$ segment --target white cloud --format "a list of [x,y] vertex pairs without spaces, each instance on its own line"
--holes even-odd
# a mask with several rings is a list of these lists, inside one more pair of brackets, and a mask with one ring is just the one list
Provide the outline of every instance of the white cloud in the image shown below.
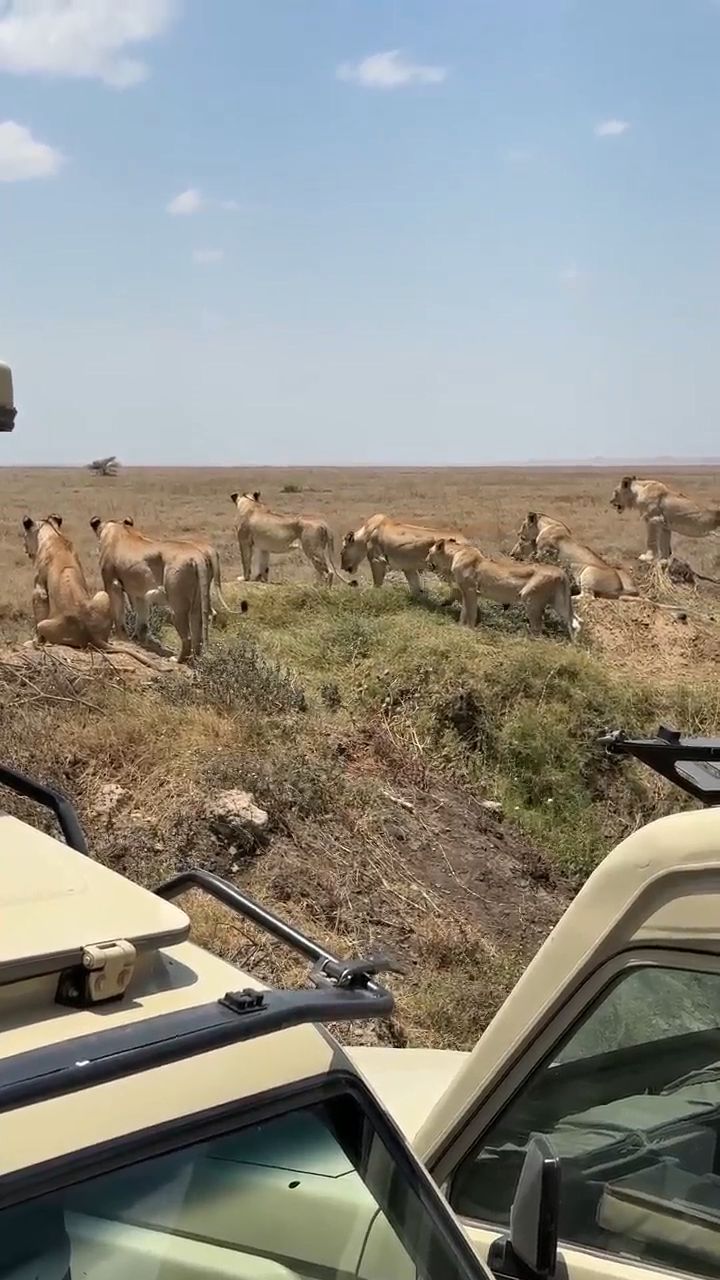
[[336,74],[339,79],[357,84],[363,87],[378,89],[392,89],[420,84],[425,85],[442,83],[447,78],[447,70],[444,66],[419,64],[406,59],[399,49],[380,52],[372,55],[356,63],[344,63],[338,66]]
[[166,206],[166,211],[172,215],[192,215],[204,209],[217,209],[228,212],[239,212],[245,210],[248,206],[235,199],[218,199],[204,195],[198,188],[191,187],[181,192],[170,200]]
[[0,122],[0,182],[12,182],[52,176],[58,173],[64,162],[64,157],[60,151],[45,143],[38,141],[27,127],[12,121]]
[[224,250],[215,248],[201,248],[193,251],[193,261],[199,265],[207,265],[216,264],[222,261],[224,257]]
[[146,63],[126,53],[127,49],[157,37],[170,25],[177,8],[177,0],[0,0],[0,70],[16,74],[36,74],[98,79],[116,88],[125,88],[144,80],[149,73]]
[[173,216],[186,215],[191,215],[197,213],[204,205],[204,199],[200,191],[196,188],[188,188],[171,199],[166,207],[166,211]]
[[576,263],[569,263],[560,272],[560,281],[569,289],[576,289],[582,286],[587,280],[587,272],[578,267]]
[[612,118],[598,123],[594,129],[595,136],[600,137],[611,137],[620,136],[629,131],[630,127],[629,122],[619,119]]

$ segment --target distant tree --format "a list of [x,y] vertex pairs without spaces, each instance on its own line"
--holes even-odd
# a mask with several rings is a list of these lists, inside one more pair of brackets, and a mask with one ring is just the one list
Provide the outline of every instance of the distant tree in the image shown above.
[[105,458],[95,460],[88,465],[88,469],[95,474],[99,476],[116,476],[119,469],[120,464],[117,458],[113,455]]

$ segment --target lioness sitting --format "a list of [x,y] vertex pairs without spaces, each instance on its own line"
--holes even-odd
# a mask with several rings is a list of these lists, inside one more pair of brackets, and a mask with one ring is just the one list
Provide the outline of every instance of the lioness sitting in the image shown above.
[[[154,666],[147,658],[124,646],[112,645],[108,642],[113,623],[111,595],[106,589],[90,594],[81,563],[72,543],[61,531],[63,517],[55,514],[37,522],[28,514],[22,522],[25,551],[36,567],[32,603],[37,638],[40,643],[64,645],[74,648],[126,654],[145,665]],[[111,593],[119,594],[118,583],[111,583]]]
[[[104,521],[95,515],[89,522],[99,541],[100,569],[106,589],[110,594],[110,584],[118,582],[136,613],[139,642],[148,644],[149,607],[153,603],[168,603],[181,643],[178,663],[185,663],[191,656],[199,657],[207,641],[210,610],[209,575],[205,554],[190,543],[148,538],[124,521]],[[126,634],[122,594],[114,593],[111,597],[115,627],[120,634]]]
[[559,563],[568,569],[572,578],[580,588],[581,597],[595,597],[613,599],[638,596],[638,590],[630,574],[620,566],[612,565],[590,547],[576,540],[568,526],[562,522],[549,516],[531,511],[526,516],[518,532],[517,541],[511,552],[512,559],[527,560],[547,550],[556,550]]
[[462,600],[461,623],[474,628],[477,621],[478,595],[505,605],[519,603],[524,606],[532,636],[541,633],[544,610],[550,605],[566,625],[570,639],[574,640],[580,624],[573,611],[570,583],[564,570],[555,566],[535,564],[521,564],[511,559],[491,559],[473,546],[450,539],[441,539],[433,544],[428,555],[428,562],[435,571],[448,575],[459,590]]
[[338,573],[334,564],[334,542],[332,533],[325,521],[318,517],[285,515],[274,512],[262,503],[260,492],[250,494],[233,493],[230,498],[237,510],[236,529],[244,574],[239,580],[252,580],[253,555],[256,547],[259,554],[256,580],[268,582],[270,555],[285,553],[299,545],[321,582],[330,587]]
[[374,587],[381,587],[389,568],[403,572],[413,596],[422,596],[421,574],[428,569],[428,553],[431,547],[443,538],[453,539],[462,545],[466,540],[459,534],[398,521],[379,513],[369,518],[358,530],[348,532],[343,539],[341,554],[341,568],[346,572],[355,573],[364,557],[369,561]]
[[703,537],[720,530],[720,505],[703,506],[659,481],[639,478],[625,475],[613,491],[610,503],[619,513],[635,508],[646,523],[646,549],[638,558],[643,561],[665,560],[671,557],[671,536],[672,532],[693,538]]

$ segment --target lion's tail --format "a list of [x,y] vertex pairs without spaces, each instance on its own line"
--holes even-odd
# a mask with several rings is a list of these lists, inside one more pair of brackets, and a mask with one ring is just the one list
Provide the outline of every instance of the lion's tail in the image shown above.
[[210,588],[210,574],[207,560],[205,556],[199,555],[196,562],[201,620],[202,649],[207,647],[209,640],[209,627],[211,611]]
[[212,573],[211,590],[214,585],[217,598],[223,610],[229,615],[238,616],[245,614],[248,609],[247,601],[243,600],[239,609],[233,609],[229,606],[224,597],[222,591],[220,559],[219,554],[214,547],[208,553],[209,560]]
[[335,579],[346,583],[351,584],[352,579],[344,574],[337,564],[335,557],[335,543],[334,536],[331,529],[327,525],[323,525],[322,530],[322,534],[331,583]]

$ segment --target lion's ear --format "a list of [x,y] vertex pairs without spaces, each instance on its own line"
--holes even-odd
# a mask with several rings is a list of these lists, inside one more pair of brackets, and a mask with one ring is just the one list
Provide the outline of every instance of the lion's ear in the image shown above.
[[235,505],[237,502],[237,498],[238,500],[239,495],[236,491],[230,495],[230,499]]
[[353,531],[349,531],[346,536],[345,541],[348,545],[354,543],[355,539],[355,535]]
[[89,523],[91,528],[96,532],[99,528],[102,522],[100,517],[95,516],[90,519]]
[[621,488],[625,489],[629,488],[631,484],[635,477],[631,476],[623,476],[621,483]]
[[51,513],[48,517],[48,520],[55,524],[58,528],[58,529],[62,526],[63,520],[62,516],[55,513]]
[[537,519],[537,513],[534,511],[529,511],[527,515],[527,520],[533,524]]
[[438,552],[442,553],[445,549],[446,541],[445,539],[441,539],[436,542],[434,549]]
[[252,495],[253,498],[255,502],[259,502],[261,496],[260,491],[254,491]]
[[32,517],[26,514],[22,521],[23,526],[26,531],[30,531],[34,525],[34,521]]
[[134,518],[127,516],[123,520],[123,524],[128,527],[134,527]]

